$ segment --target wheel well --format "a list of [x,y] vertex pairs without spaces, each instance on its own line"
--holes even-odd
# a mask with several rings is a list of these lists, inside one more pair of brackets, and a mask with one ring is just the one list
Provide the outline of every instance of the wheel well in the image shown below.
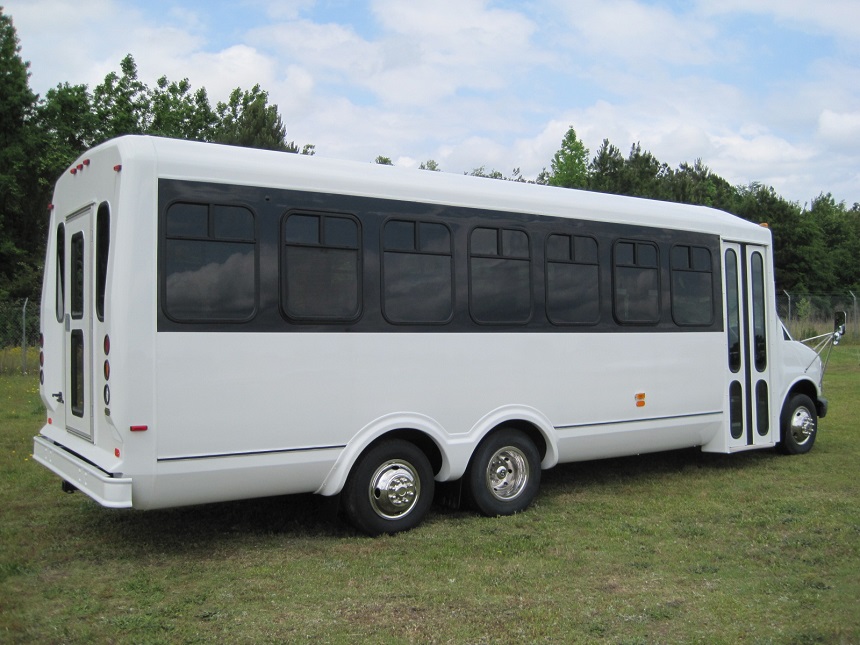
[[[783,409],[786,403],[796,394],[803,394],[809,397],[816,406],[818,402],[818,395],[817,390],[814,384],[806,379],[793,385],[784,398],[782,406]],[[783,414],[781,409],[779,414]]]
[[427,434],[415,429],[404,428],[391,431],[379,437],[370,444],[363,452],[365,452],[382,441],[395,438],[407,441],[419,448],[425,455],[428,459],[433,470],[434,475],[438,473],[442,465],[442,455],[441,451],[437,445]]
[[547,448],[546,439],[537,427],[533,424],[527,421],[521,420],[511,420],[500,424],[491,430],[487,435],[491,434],[502,427],[507,427],[514,428],[524,433],[534,444],[538,451],[541,461],[546,456]]

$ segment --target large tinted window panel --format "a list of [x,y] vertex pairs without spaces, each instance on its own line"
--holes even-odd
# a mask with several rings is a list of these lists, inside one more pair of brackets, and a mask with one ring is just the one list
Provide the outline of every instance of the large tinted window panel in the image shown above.
[[613,303],[616,320],[623,324],[656,324],[660,318],[660,285],[657,246],[647,242],[625,242],[616,243],[614,249]]
[[255,312],[255,261],[253,244],[181,239],[166,241],[164,269],[165,273],[165,285],[164,304],[167,315],[177,321],[199,321],[208,320],[239,321],[249,319]]
[[508,323],[521,324],[529,321],[531,310],[530,277],[529,262],[525,260],[514,260],[495,258],[471,258],[471,290],[470,294],[472,315],[478,323]]
[[682,326],[704,326],[712,324],[714,316],[713,287],[709,249],[701,247],[677,246],[672,249],[671,259],[672,299],[672,312],[675,323]]
[[599,321],[599,288],[598,269],[597,265],[550,262],[547,267],[547,313],[550,321],[556,324],[593,324]]
[[658,271],[654,269],[646,269],[634,267],[616,267],[614,287],[615,293],[614,301],[615,313],[619,322],[624,323],[643,324],[659,322],[660,313],[659,306],[659,286]]
[[359,255],[357,250],[311,247],[287,246],[285,250],[284,274],[282,281],[284,309],[289,317],[299,320],[354,320],[359,314]]
[[386,252],[384,258],[384,284],[383,305],[385,317],[392,323],[443,323],[449,321],[453,312],[453,292],[451,255],[436,255]]

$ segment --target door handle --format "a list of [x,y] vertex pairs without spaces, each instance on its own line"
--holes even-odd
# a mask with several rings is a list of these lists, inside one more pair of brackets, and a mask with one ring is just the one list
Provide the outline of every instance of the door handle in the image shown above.
[[50,395],[54,398],[61,404],[64,402],[62,393],[61,391]]

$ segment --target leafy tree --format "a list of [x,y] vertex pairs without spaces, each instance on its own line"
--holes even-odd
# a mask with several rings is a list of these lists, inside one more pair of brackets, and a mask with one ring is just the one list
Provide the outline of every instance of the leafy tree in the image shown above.
[[423,170],[436,171],[436,172],[441,171],[441,169],[436,161],[430,159],[420,164],[419,169]]
[[71,85],[64,83],[49,90],[37,107],[37,125],[42,153],[40,175],[51,184],[56,178],[73,160],[98,141],[99,123],[92,107],[92,98],[85,85]]
[[218,102],[216,110],[220,123],[216,126],[213,140],[219,143],[296,153],[298,149],[295,143],[286,141],[286,129],[276,105],[268,105],[268,93],[257,84],[249,91],[236,88],[231,94],[228,103]]
[[618,194],[622,188],[622,173],[624,166],[624,159],[619,149],[610,143],[608,139],[604,139],[601,146],[588,166],[589,179],[588,188],[593,191]]
[[21,297],[34,289],[38,290],[38,282],[34,285],[33,276],[37,271],[39,260],[32,247],[23,236],[33,225],[31,218],[35,216],[27,192],[27,177],[32,175],[37,146],[29,127],[35,112],[37,97],[29,88],[29,64],[21,60],[19,40],[11,18],[3,13],[0,6],[0,297]]
[[654,199],[668,199],[667,180],[672,172],[667,165],[658,161],[649,151],[642,151],[641,144],[637,142],[631,146],[631,151],[624,164],[621,174],[621,194]]
[[392,159],[388,157],[380,155],[375,158],[374,163],[380,165],[394,166]]
[[165,75],[157,80],[156,88],[150,92],[151,117],[147,129],[148,134],[173,138],[206,141],[212,140],[218,124],[218,114],[211,108],[205,87],[192,93],[190,84],[187,78],[177,82],[169,82]]
[[137,66],[131,54],[127,54],[120,64],[121,75],[111,71],[106,77],[103,82],[96,87],[93,93],[93,108],[99,124],[98,140],[102,141],[123,135],[147,133],[151,120],[151,99],[148,87],[138,79]]
[[578,139],[574,128],[570,126],[563,139],[560,148],[555,154],[551,162],[552,173],[549,178],[549,185],[570,188],[586,188],[588,184],[588,161],[589,149]]

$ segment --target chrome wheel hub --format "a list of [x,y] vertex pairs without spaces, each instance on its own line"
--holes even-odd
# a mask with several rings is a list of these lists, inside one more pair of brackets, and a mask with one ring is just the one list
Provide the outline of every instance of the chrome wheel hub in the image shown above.
[[795,441],[798,445],[802,445],[808,441],[815,431],[815,422],[809,410],[805,407],[800,407],[795,410],[791,420],[791,425],[790,430]]
[[401,460],[391,460],[382,464],[374,473],[370,481],[369,496],[371,506],[378,515],[386,519],[393,519],[400,518],[408,514],[414,507],[420,495],[420,481],[413,466],[408,462]]
[[516,447],[508,446],[497,451],[490,460],[486,472],[486,482],[488,490],[499,500],[509,501],[521,494],[529,480],[529,468],[528,461],[524,453]]

